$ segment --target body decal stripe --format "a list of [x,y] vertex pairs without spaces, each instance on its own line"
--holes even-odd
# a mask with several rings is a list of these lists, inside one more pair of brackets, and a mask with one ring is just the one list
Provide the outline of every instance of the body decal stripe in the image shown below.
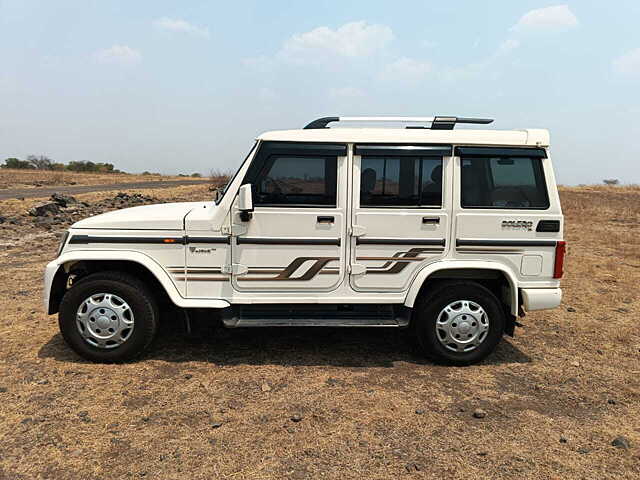
[[230,237],[193,237],[187,236],[175,237],[167,236],[149,237],[127,236],[105,236],[83,235],[73,235],[69,241],[70,244],[108,243],[111,244],[165,244],[169,245],[173,244],[206,243],[219,243],[230,244]]
[[341,242],[340,238],[286,238],[264,237],[237,237],[237,244],[252,244],[275,245],[331,245],[340,246]]
[[420,245],[445,246],[445,239],[415,239],[393,238],[365,238],[356,237],[356,245],[362,245],[366,244],[375,245],[375,244],[382,245]]
[[456,247],[462,246],[497,247],[505,247],[550,246],[555,246],[557,242],[556,240],[493,240],[471,239],[456,239]]

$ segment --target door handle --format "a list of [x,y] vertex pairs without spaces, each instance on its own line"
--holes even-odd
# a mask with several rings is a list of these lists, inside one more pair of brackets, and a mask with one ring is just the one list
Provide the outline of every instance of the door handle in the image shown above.
[[318,216],[317,219],[317,223],[334,223],[335,219],[334,216]]
[[440,223],[440,218],[438,217],[422,217],[422,224],[429,224],[436,225]]

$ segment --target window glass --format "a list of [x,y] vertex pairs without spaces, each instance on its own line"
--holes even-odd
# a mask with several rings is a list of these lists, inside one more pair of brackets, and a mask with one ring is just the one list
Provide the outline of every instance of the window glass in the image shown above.
[[254,187],[254,204],[260,205],[336,205],[337,158],[290,156],[273,156],[268,158],[258,175]]
[[461,176],[462,206],[469,208],[490,208],[543,209],[549,206],[547,192],[542,167],[541,160],[537,158],[515,157],[463,157]]
[[360,205],[364,207],[381,206],[440,207],[442,203],[442,157],[369,157],[363,156],[361,162]]

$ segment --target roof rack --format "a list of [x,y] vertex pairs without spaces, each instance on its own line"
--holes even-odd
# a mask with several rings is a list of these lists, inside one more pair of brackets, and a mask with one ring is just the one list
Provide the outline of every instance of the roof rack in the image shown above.
[[413,122],[424,123],[431,123],[430,129],[435,130],[452,130],[457,123],[472,124],[489,124],[493,122],[493,119],[481,118],[473,118],[449,116],[417,117],[387,116],[381,116],[377,117],[323,117],[315,120],[306,125],[303,129],[318,129],[327,128],[328,123],[348,121],[361,122],[396,122],[409,123]]

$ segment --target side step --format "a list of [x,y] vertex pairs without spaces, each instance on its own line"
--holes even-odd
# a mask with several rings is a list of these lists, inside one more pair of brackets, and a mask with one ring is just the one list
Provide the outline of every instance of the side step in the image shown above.
[[409,309],[403,306],[387,305],[308,305],[304,304],[278,305],[248,305],[238,306],[230,310],[227,315],[223,315],[223,324],[228,328],[257,327],[298,327],[302,326],[317,327],[400,327],[408,325],[409,319]]

